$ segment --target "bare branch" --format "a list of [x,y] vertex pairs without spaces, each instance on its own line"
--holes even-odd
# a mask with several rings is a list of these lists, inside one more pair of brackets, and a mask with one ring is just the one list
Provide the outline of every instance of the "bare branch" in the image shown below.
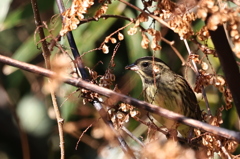
[[[38,30],[39,35],[41,40],[42,46],[43,55],[45,62],[46,67],[47,69],[51,69],[50,56],[51,54],[47,44],[46,38],[42,27],[42,22],[38,8],[37,1],[35,0],[31,0],[32,8],[34,13],[35,23]],[[59,133],[60,142],[61,158],[62,159],[66,158],[65,157],[64,139],[63,130],[63,121],[64,121],[61,116],[56,99],[56,96],[54,91],[52,87],[52,82],[50,78],[48,81],[50,85],[50,92],[53,105],[54,111],[56,116]]]
[[209,30],[212,40],[217,52],[219,59],[221,63],[222,68],[226,78],[227,83],[232,94],[234,101],[235,105],[237,109],[238,116],[240,116],[240,82],[239,84],[240,78],[240,72],[235,59],[231,48],[228,42],[223,26],[221,25],[214,31]]
[[[67,35],[68,42],[70,46],[71,50],[75,60],[76,65],[77,65],[83,79],[87,79],[88,77],[88,75],[87,75],[85,70],[84,67],[83,63],[78,50],[72,33],[71,30],[69,33],[68,31],[66,35]],[[65,8],[63,4],[62,0],[57,0],[57,3],[60,13],[63,13],[65,10]]]
[[[78,79],[67,77],[62,77],[62,78],[64,82],[74,86],[84,88],[98,93],[107,97],[110,97],[116,100],[116,102],[119,101],[127,103],[133,105],[137,107],[162,116],[182,123],[196,128],[201,129],[214,134],[222,136],[226,138],[235,140],[240,143],[240,132],[238,132],[219,127],[213,126],[203,122],[185,117],[185,116],[181,115],[165,109],[148,103],[143,101],[138,100],[119,93],[117,93],[109,89],[104,88],[90,83],[80,79]],[[29,64],[12,59],[4,56],[0,55],[0,61],[6,64],[34,73],[39,74],[43,76],[54,78],[54,77],[58,77],[57,74],[49,70]]]
[[123,125],[122,129],[125,133],[138,143],[140,145],[143,147],[144,147],[144,144],[136,137],[125,127]]

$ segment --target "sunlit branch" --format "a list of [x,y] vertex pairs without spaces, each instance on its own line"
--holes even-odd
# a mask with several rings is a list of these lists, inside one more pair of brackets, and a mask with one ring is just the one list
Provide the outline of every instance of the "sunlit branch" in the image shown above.
[[[74,86],[84,88],[100,94],[104,96],[109,97],[113,99],[115,99],[116,102],[119,101],[133,105],[138,108],[140,108],[148,111],[149,112],[154,113],[173,120],[177,121],[196,128],[201,129],[214,134],[222,136],[226,138],[235,140],[240,143],[240,132],[238,132],[219,127],[213,126],[203,122],[185,117],[185,116],[181,115],[160,107],[150,104],[146,102],[135,99],[119,93],[117,93],[109,89],[104,88],[90,83],[83,80],[69,77],[61,77],[64,82]],[[39,74],[43,76],[54,78],[55,77],[59,77],[57,74],[49,70],[29,64],[12,59],[4,56],[0,55],[0,61],[3,63],[34,73]]]
[[[35,0],[31,0],[32,7],[34,15],[36,27],[41,40],[43,55],[45,62],[46,67],[47,69],[51,69],[50,56],[51,55],[46,39],[42,26],[43,26],[42,22],[38,8],[37,1]],[[61,158],[62,159],[66,158],[65,157],[64,139],[63,128],[63,120],[60,113],[56,99],[56,96],[54,91],[52,87],[52,82],[50,78],[48,81],[50,85],[51,88],[50,89],[51,98],[53,105],[54,111],[56,116],[59,133],[60,142]]]

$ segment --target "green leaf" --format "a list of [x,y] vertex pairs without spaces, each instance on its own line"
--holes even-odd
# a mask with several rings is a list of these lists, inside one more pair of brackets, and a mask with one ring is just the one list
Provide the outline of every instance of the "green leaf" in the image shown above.
[[[27,62],[31,61],[34,58],[38,55],[40,51],[37,47],[34,41],[34,37],[32,36],[28,38],[16,51],[13,55],[12,58],[20,61]],[[14,67],[6,65],[3,70],[3,72],[7,75],[11,74],[12,73],[18,69],[17,67]]]

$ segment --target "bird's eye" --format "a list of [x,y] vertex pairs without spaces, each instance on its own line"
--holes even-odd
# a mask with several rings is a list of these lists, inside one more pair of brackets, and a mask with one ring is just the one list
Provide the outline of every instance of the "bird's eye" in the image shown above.
[[150,64],[147,62],[146,62],[142,63],[143,68],[144,67],[146,67]]

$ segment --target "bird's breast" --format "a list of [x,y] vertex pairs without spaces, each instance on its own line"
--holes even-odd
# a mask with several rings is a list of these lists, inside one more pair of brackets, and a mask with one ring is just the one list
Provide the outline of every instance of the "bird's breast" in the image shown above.
[[182,106],[182,100],[179,94],[177,94],[177,92],[172,91],[165,86],[163,87],[156,86],[156,84],[149,84],[144,86],[144,96],[146,101],[150,103],[158,106],[175,112],[181,114],[183,114],[182,110],[180,106],[181,104]]
[[[181,105],[182,105],[182,101],[179,95],[176,94],[176,92],[164,89],[160,87],[157,88],[156,85],[145,85],[144,90],[144,95],[145,99],[147,102],[152,104],[169,110],[179,114],[184,114]],[[170,129],[172,128],[176,128],[177,124],[176,121],[174,121],[158,115],[153,115],[156,120],[157,120],[163,125]]]

